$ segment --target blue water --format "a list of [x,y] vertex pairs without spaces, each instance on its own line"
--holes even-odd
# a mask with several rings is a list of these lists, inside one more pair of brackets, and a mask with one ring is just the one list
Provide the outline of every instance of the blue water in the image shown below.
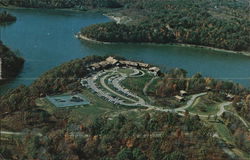
[[190,75],[200,71],[205,76],[209,76],[221,79],[226,79],[241,83],[246,86],[250,86],[250,57],[243,56],[239,55],[229,54],[202,49],[162,45],[140,44],[96,44],[78,40],[74,36],[81,28],[88,25],[111,21],[106,17],[97,13],[90,13],[66,11],[23,9],[9,9],[8,11],[17,17],[17,22],[9,26],[1,27],[1,38],[3,42],[13,50],[18,50],[19,54],[24,57],[26,61],[22,72],[16,79],[0,87],[0,92],[4,93],[10,88],[14,88],[21,84],[29,85],[40,75],[50,69],[62,63],[73,59],[95,54],[100,55],[114,54],[123,56],[129,59],[139,60],[158,65],[167,70],[173,67],[179,67],[188,71]]

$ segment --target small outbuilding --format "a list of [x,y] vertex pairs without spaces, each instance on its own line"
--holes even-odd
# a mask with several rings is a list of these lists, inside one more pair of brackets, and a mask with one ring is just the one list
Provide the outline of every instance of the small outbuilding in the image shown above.
[[205,88],[206,91],[211,91],[213,89],[211,87],[207,86]]
[[109,64],[114,65],[116,65],[118,62],[118,60],[113,57],[109,56],[110,57],[106,58],[106,60]]
[[95,64],[91,64],[90,66],[92,70],[96,71],[101,69],[101,65],[100,67],[99,63],[93,63]]
[[233,100],[235,96],[231,94],[228,93],[226,96],[227,99],[229,100]]
[[142,68],[148,68],[149,66],[149,64],[145,63],[138,62],[138,66]]
[[154,73],[155,77],[157,75],[160,75],[160,68],[156,67],[152,67],[148,69],[149,71]]
[[177,95],[174,97],[180,102],[184,102],[185,101],[184,97]]
[[187,96],[188,93],[184,90],[180,90],[180,95],[183,96]]

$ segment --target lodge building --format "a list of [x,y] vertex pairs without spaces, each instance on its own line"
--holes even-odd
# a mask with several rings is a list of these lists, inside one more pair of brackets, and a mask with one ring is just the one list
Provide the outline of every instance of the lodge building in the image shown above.
[[123,60],[120,61],[116,59],[115,58],[110,56],[111,57],[106,58],[106,60],[96,63],[94,63],[89,66],[89,70],[92,70],[97,71],[110,68],[116,66],[120,66],[120,67],[124,66],[129,67],[134,67],[142,69],[146,69],[151,72],[155,74],[156,75],[160,75],[160,68],[154,66],[150,66],[150,65],[146,63],[138,62]]

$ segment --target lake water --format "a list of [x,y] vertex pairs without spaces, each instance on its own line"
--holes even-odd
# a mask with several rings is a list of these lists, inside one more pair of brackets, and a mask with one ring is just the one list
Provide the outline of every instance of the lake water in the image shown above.
[[68,11],[37,10],[29,9],[9,9],[8,11],[17,17],[17,22],[11,25],[1,28],[1,40],[13,50],[18,50],[20,55],[24,57],[26,61],[22,72],[16,79],[7,84],[0,87],[0,92],[4,93],[7,89],[16,87],[21,84],[29,85],[40,75],[50,69],[62,63],[73,59],[95,54],[100,55],[114,54],[123,56],[129,59],[138,60],[153,64],[158,65],[166,69],[177,67],[183,68],[189,72],[190,75],[200,71],[205,76],[209,76],[220,79],[228,79],[242,84],[246,86],[250,86],[250,57],[243,56],[239,55],[229,54],[202,49],[182,47],[162,45],[142,44],[96,44],[78,40],[74,36],[81,28],[88,25],[110,21],[108,18],[100,14]]

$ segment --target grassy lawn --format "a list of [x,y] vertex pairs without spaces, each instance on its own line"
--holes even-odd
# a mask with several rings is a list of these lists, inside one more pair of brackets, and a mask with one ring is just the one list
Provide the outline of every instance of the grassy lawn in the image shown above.
[[[220,123],[212,123],[212,124],[221,138],[227,143],[230,144],[235,145],[236,141],[231,132],[224,124]],[[240,157],[240,159],[246,159],[246,160],[250,158],[249,156],[250,156],[249,154],[243,151],[238,148],[232,148],[232,150],[236,155]]]
[[[116,89],[112,84],[113,83],[108,82],[108,79],[113,76],[108,76],[105,80],[106,85],[111,89],[120,94],[126,97],[137,101],[138,99],[135,98],[131,96],[126,95],[122,92],[118,90],[117,91],[117,87]],[[124,99],[121,97],[119,98],[123,100],[125,101],[123,102],[131,103],[131,101],[129,101],[125,99]],[[107,90],[107,92],[108,92],[112,95],[114,95],[114,94],[110,92]],[[99,85],[101,85],[100,82]],[[107,89],[103,88],[104,89],[106,90]],[[115,96],[117,97],[116,94]]]
[[40,108],[47,111],[48,113],[53,114],[55,111],[56,113],[57,108],[50,102],[45,98],[37,98],[39,99],[35,99],[37,100],[35,101],[37,106],[39,106],[39,108]]
[[197,99],[192,106],[188,108],[188,111],[194,113],[205,115],[212,115],[216,114],[219,110],[219,104],[221,103],[212,102],[214,101],[208,102],[207,102],[208,100],[203,97],[201,97],[197,98]]
[[85,90],[81,93],[86,96],[90,102],[90,105],[87,105],[82,107],[78,107],[74,109],[72,109],[69,116],[69,120],[72,122],[85,122],[93,120],[97,117],[106,113],[110,113],[123,110],[127,110],[126,109],[119,105],[115,105],[97,96],[89,90]]
[[[116,97],[118,96],[114,94],[103,87],[100,81],[102,77],[107,75],[108,73],[105,74],[97,78],[97,80],[95,80],[95,83],[97,87],[102,89],[105,90],[106,93],[109,93],[109,95]],[[107,76],[107,78],[105,80],[106,85],[113,90],[115,90],[113,86],[111,85],[109,85],[108,80],[109,77],[112,77],[112,74],[109,75],[111,76]],[[125,100],[123,101],[128,103],[131,102],[123,99],[123,98],[119,97],[120,99]]]
[[155,93],[156,89],[157,89],[157,85],[160,78],[158,78],[154,80],[151,84],[152,85],[149,85],[147,92],[150,93]]
[[212,123],[212,124],[219,135],[219,136],[229,144],[233,144],[233,145],[235,144],[235,140],[234,137],[233,137],[231,132],[224,124],[220,123]]
[[119,113],[125,112],[131,110],[129,109],[139,108],[137,107],[131,107],[114,104],[107,101],[95,95],[95,94],[88,90],[85,90],[81,93],[86,96],[91,103],[91,104],[84,107],[80,107],[75,109],[72,109],[69,116],[70,118],[69,120],[72,122],[76,122],[83,123],[94,120],[97,117],[101,115],[105,115],[109,117],[110,116],[115,115],[119,115]]
[[97,96],[96,94],[91,92],[91,90],[86,89],[81,92],[90,102],[91,103],[89,105],[79,106],[65,107],[61,108],[57,108],[44,98],[37,99],[36,102],[39,107],[40,108],[47,111],[51,114],[61,113],[62,111],[62,114],[66,114],[65,116],[69,118],[69,122],[83,123],[94,120],[97,117],[101,115],[107,115],[107,116],[116,114],[117,115],[120,113],[133,109],[137,108],[139,107],[129,107],[111,103],[102,98]]
[[133,69],[127,68],[118,68],[117,71],[121,73],[127,74],[128,75],[133,73],[134,72]]
[[133,93],[134,93],[145,100],[148,101],[148,97],[145,96],[143,92],[143,89],[146,84],[147,83],[154,77],[151,75],[146,72],[145,71],[145,75],[141,77],[129,77],[125,79],[125,80],[121,82],[121,85],[128,89],[129,90]]

